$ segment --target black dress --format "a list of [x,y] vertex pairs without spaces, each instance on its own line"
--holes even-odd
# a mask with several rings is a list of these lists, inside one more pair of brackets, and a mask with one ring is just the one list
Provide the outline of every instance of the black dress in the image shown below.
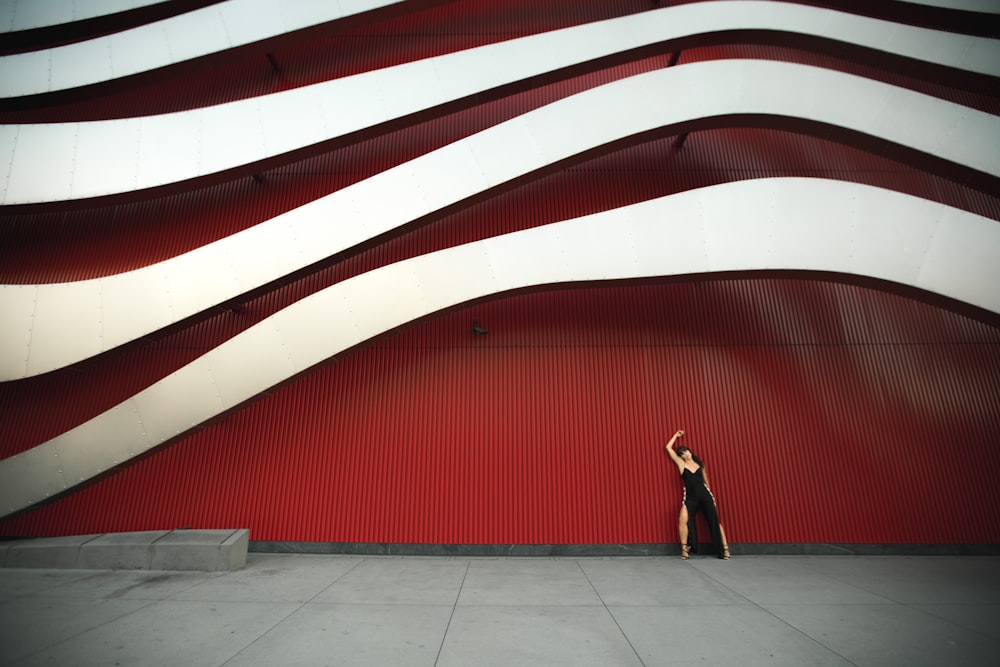
[[696,514],[699,510],[703,513],[711,531],[713,544],[720,558],[724,557],[723,541],[720,522],[714,497],[704,481],[703,467],[699,467],[697,471],[692,472],[684,467],[681,474],[685,489],[683,502],[688,512],[688,545],[695,554],[698,550],[698,544]]

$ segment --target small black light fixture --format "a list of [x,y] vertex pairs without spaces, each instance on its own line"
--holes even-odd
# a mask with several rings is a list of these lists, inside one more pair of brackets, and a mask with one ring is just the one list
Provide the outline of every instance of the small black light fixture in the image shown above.
[[472,325],[472,333],[478,335],[486,335],[490,332],[488,330],[480,326],[478,320],[473,320]]

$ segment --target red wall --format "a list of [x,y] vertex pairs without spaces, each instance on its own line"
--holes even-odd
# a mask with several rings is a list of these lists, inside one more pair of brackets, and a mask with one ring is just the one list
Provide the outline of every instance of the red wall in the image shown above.
[[[450,543],[672,543],[682,485],[660,446],[678,426],[688,431],[686,441],[706,462],[732,542],[1000,544],[1000,501],[993,489],[1000,470],[1000,323],[983,322],[895,293],[799,276],[733,276],[645,285],[612,285],[513,296],[441,315],[342,357],[97,483],[34,511],[0,522],[0,535],[46,535],[183,527],[249,526],[254,540]],[[1000,194],[824,139],[770,129],[737,127],[694,132],[679,150],[669,137],[610,152],[426,220],[426,225],[353,251],[246,299],[94,359],[35,378],[0,384],[0,458],[22,452],[98,414],[290,303],[360,272],[436,249],[703,186],[746,178],[789,175],[844,179],[899,190],[1000,220]],[[668,64],[667,52],[525,91],[350,145],[327,147],[256,174],[131,201],[113,199],[0,209],[0,283],[79,280],[129,270],[196,248],[441,145],[581,89]],[[647,10],[651,3],[637,0],[470,2],[409,4],[403,13],[346,28],[334,23],[291,40],[281,38],[112,86],[0,105],[1,123],[126,117],[190,108],[258,95],[521,34]],[[835,67],[998,114],[1000,94],[950,81],[925,81],[926,68],[891,72],[835,54],[756,44],[729,44],[685,49],[679,64],[725,56],[770,58]],[[473,319],[490,330],[488,337],[470,334]]]
[[[1000,465],[1000,330],[926,304],[859,286],[792,279],[766,278],[649,285],[619,285],[515,296],[441,316],[355,352],[77,494],[0,524],[3,535],[63,534],[179,527],[248,526],[253,540],[450,543],[654,543],[674,541],[682,484],[661,446],[676,427],[687,429],[686,443],[706,461],[730,539],[739,542],[1000,543],[1000,502],[993,490]],[[473,318],[491,332],[485,337],[469,333]]]

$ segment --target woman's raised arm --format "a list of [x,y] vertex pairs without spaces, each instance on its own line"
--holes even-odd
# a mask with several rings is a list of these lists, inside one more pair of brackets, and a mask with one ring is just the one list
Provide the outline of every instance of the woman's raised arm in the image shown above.
[[680,437],[684,435],[684,430],[678,430],[671,438],[666,445],[665,448],[673,461],[679,468],[683,468],[684,462],[676,453],[673,449],[674,444]]

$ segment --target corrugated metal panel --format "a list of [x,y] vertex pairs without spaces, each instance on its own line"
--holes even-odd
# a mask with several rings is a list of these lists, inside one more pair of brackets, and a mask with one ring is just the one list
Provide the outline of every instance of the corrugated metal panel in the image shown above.
[[[200,525],[249,525],[253,539],[433,543],[599,543],[672,541],[681,485],[661,446],[675,428],[687,429],[686,442],[707,461],[729,535],[734,542],[835,542],[996,543],[1000,508],[991,491],[1000,462],[994,443],[1000,430],[1000,332],[930,306],[864,288],[799,280],[729,280],[704,283],[630,286],[522,295],[443,316],[357,352],[76,495],[0,525],[3,534],[78,532]],[[939,459],[944,447],[960,463],[963,492],[982,499],[982,514],[956,514],[939,496],[948,479]],[[490,327],[490,335],[476,338],[468,330],[473,317]],[[746,322],[746,312],[792,314]],[[841,317],[839,327],[829,326],[838,313],[866,313]],[[943,322],[924,331],[915,323]]]
[[[203,525],[249,525],[254,539],[452,542],[672,542],[681,487],[660,446],[678,425],[687,428],[691,444],[708,460],[728,531],[733,541],[997,542],[1000,508],[990,494],[999,463],[994,445],[1000,430],[998,329],[921,303],[855,286],[799,280],[719,280],[708,282],[520,295],[431,320],[340,360],[74,496],[0,525],[2,534],[45,534]],[[764,129],[698,131],[678,150],[665,139],[614,152],[522,186],[401,236],[184,329],[41,378],[0,385],[1,456],[24,450],[105,409],[272,312],[338,280],[415,254],[705,185],[758,176],[806,175],[857,180],[937,199],[1000,220],[999,198],[830,142]],[[666,64],[663,56],[578,77],[267,172],[260,186],[246,180],[159,200],[99,209],[1,214],[3,281],[67,280],[127,270],[201,245],[478,129],[578,90]],[[649,7],[624,0],[620,3],[454,3],[364,35],[330,36],[281,57],[303,61],[276,79],[259,64],[232,63],[225,86],[206,87],[225,100],[344,73],[330,67],[367,68],[479,42]],[[989,524],[951,515],[941,498],[940,443],[965,465],[963,485],[982,502]],[[802,53],[760,47],[685,51],[683,61],[724,56],[802,59]],[[106,114],[139,114],[156,95],[143,90],[99,101],[92,108]],[[187,105],[206,103],[194,77],[157,85],[158,93]],[[470,336],[472,318],[491,329],[488,337]],[[872,498],[889,498],[890,510],[872,511]],[[995,101],[965,97],[967,103],[990,109]]]

